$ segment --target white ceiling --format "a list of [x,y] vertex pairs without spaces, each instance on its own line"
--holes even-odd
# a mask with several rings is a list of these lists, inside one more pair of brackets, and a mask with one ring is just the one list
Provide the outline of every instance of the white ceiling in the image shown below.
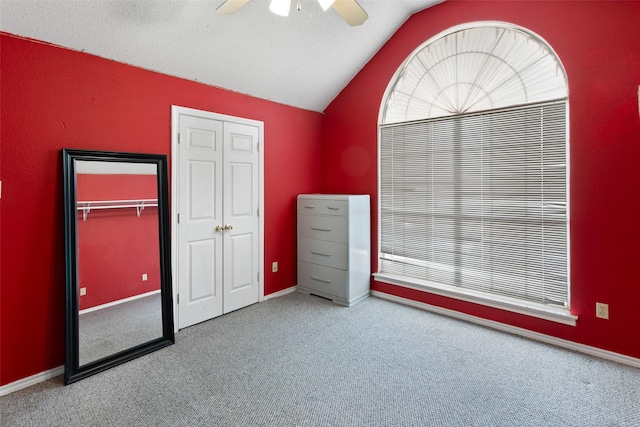
[[321,112],[412,13],[431,6],[444,0],[357,0],[370,17],[362,26],[350,27],[332,8],[323,13],[316,0],[301,0],[302,10],[296,12],[294,0],[289,17],[276,16],[268,10],[268,0],[252,0],[232,16],[214,13],[223,0],[184,1],[124,0],[106,1],[0,0],[0,30],[36,39],[167,74],[193,80],[293,106]]

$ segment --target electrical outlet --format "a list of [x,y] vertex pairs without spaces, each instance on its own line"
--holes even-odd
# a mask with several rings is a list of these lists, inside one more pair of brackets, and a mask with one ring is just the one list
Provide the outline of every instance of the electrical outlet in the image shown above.
[[605,319],[609,319],[609,308],[608,304],[596,302],[596,317],[599,318]]
[[146,273],[144,274],[142,274],[142,281],[147,281],[148,279],[148,277]]
[[79,291],[80,291],[80,296],[85,296],[86,294],[86,287],[81,287]]
[[272,265],[272,272],[277,272],[278,270],[278,262],[273,262]]

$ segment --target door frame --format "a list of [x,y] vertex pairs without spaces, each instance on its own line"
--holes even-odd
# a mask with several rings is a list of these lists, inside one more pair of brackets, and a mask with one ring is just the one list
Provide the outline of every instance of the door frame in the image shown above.
[[177,293],[178,295],[178,241],[177,237],[178,219],[178,198],[176,197],[178,188],[178,161],[176,161],[178,154],[179,122],[180,115],[189,115],[226,122],[238,123],[258,127],[259,139],[258,157],[259,167],[258,179],[259,211],[259,237],[258,241],[259,249],[258,271],[259,277],[259,302],[264,301],[264,212],[264,123],[261,121],[179,106],[171,105],[171,192],[170,196],[171,202],[171,251],[172,285],[174,324],[174,332],[178,332],[179,320]]

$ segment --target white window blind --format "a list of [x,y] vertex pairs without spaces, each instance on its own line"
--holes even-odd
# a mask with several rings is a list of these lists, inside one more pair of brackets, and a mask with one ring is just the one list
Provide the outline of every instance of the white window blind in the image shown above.
[[385,125],[380,127],[380,272],[547,305],[568,307],[567,252],[567,218],[566,99],[512,108]]
[[402,65],[390,89],[383,111],[382,123],[387,124],[468,113],[566,98],[567,94],[566,74],[557,56],[545,42],[527,30],[500,23],[476,23],[474,27],[454,29],[417,49]]

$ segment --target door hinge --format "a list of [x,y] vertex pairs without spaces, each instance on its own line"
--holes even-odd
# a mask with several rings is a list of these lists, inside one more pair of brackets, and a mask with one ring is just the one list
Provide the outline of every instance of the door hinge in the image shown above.
[[259,151],[260,144],[258,143],[256,144],[257,148],[257,151]]
[[177,304],[179,304],[180,300],[180,294],[177,294]]
[[260,214],[260,210],[261,209],[257,208],[257,215],[259,218]]
[[177,217],[177,222],[179,225],[180,221],[180,215],[178,212]]
[[260,272],[258,272],[257,275],[257,281],[260,282]]
[[178,133],[177,136],[177,143],[180,144],[181,142],[181,133]]

